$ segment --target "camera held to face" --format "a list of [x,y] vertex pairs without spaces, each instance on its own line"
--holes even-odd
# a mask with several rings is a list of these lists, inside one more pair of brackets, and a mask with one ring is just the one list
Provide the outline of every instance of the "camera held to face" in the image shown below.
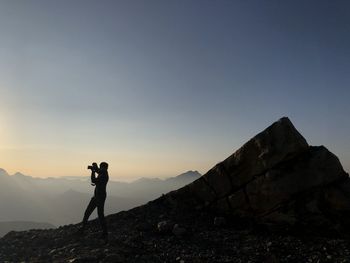
[[86,168],[89,169],[92,171],[93,171],[97,172],[99,169],[97,163],[92,163],[92,165],[90,165]]

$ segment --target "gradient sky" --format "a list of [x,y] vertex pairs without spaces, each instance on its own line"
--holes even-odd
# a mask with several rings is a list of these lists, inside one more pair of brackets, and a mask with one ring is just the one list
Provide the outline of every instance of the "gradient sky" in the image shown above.
[[158,0],[93,1],[63,0],[59,1],[1,0],[0,8],[0,166],[12,173],[18,171],[38,177],[78,175],[87,175],[86,166],[93,161],[108,161],[113,179],[125,180],[146,176],[172,176],[191,169],[204,172],[239,148],[244,142],[282,116],[288,116],[310,144],[326,146],[339,157],[345,168],[350,171],[350,103],[350,1],[278,1],[252,1]]

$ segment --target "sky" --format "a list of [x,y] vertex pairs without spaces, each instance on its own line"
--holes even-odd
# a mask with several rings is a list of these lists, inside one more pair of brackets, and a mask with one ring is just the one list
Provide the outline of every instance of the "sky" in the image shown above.
[[203,173],[238,149],[243,143],[281,117],[287,115],[311,145],[324,145],[339,157],[345,169],[350,171],[350,104],[350,1],[333,1],[216,0],[156,0],[93,0],[17,0],[0,0],[0,166],[12,173],[19,171],[36,177],[61,176],[89,176],[86,166],[93,162],[107,161],[110,165],[110,176],[116,180],[130,180],[142,177],[166,177],[176,175],[188,170],[197,170]]

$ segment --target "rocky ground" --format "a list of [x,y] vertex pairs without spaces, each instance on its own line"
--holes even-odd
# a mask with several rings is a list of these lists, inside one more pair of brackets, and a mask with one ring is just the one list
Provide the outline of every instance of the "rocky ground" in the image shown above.
[[54,230],[33,230],[22,232],[11,232],[0,240],[0,262],[6,262],[150,262],[154,263],[159,262],[350,262],[350,240],[344,235],[330,237],[301,232],[293,234],[293,231],[279,230],[273,231],[250,224],[232,219],[223,219],[210,213],[203,212],[188,212],[185,216],[166,209],[158,201],[126,212],[122,212],[108,217],[110,234],[108,244],[100,238],[99,226],[97,221],[90,222],[90,228],[83,237],[76,233],[80,225],[68,225]]

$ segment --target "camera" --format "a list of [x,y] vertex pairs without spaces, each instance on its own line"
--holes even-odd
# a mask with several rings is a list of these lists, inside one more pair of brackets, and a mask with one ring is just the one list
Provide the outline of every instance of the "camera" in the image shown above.
[[94,171],[98,171],[99,169],[97,163],[92,163],[92,165],[90,165],[86,168],[91,170]]

